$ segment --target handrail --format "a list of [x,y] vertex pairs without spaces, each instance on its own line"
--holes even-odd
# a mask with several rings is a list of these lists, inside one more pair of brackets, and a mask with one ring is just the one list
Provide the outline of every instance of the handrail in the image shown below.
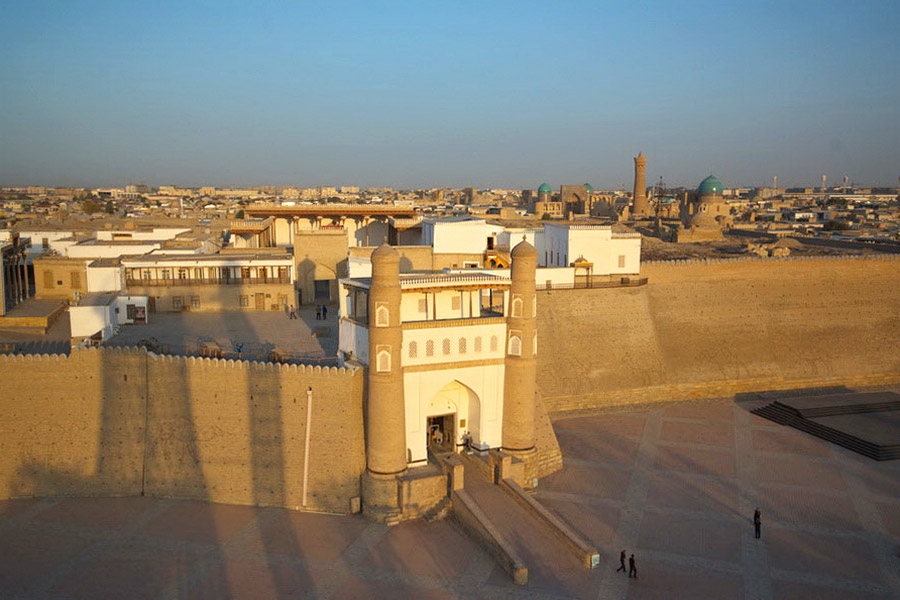
[[242,284],[246,285],[253,284],[291,284],[291,277],[276,277],[261,278],[181,278],[159,279],[144,279],[140,278],[126,277],[126,286],[136,286],[165,287],[195,285],[229,285]]

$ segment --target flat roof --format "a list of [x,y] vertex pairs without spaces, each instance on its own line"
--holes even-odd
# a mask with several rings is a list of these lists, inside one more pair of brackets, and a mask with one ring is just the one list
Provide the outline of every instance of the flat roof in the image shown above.
[[[450,273],[400,274],[401,291],[413,291],[425,289],[444,288],[452,289],[467,288],[492,288],[509,286],[511,282],[509,277],[478,272],[472,274]],[[346,278],[340,280],[342,284],[365,289],[370,289],[372,277],[364,278]]]
[[293,261],[293,256],[288,253],[277,255],[262,253],[230,254],[173,255],[147,255],[122,259],[123,264],[128,263],[163,263],[186,262],[238,261],[245,260],[274,261]]

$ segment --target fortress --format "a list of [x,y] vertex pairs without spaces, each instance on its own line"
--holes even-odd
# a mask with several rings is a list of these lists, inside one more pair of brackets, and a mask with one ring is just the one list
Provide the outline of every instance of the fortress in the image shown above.
[[[365,310],[375,321],[363,327],[361,313],[347,317],[358,337],[344,345],[345,367],[329,368],[161,356],[139,349],[74,349],[70,355],[0,356],[0,498],[64,495],[145,495],[345,513],[362,509],[378,519],[422,516],[447,495],[447,476],[437,467],[428,472],[428,429],[438,425],[451,453],[464,436],[477,448],[501,448],[522,462],[521,480],[525,485],[562,465],[549,416],[619,404],[730,396],[757,391],[839,385],[861,387],[900,384],[900,260],[888,256],[645,263],[642,272],[650,284],[635,288],[534,291],[531,248],[526,243],[513,253],[513,276],[489,281],[432,280],[433,296],[420,298],[422,283],[398,276],[391,248],[376,252],[372,281],[343,281],[346,293],[369,291]],[[442,311],[459,311],[450,353],[443,350]],[[430,339],[442,340],[431,352],[454,356],[451,364],[425,360]],[[502,301],[487,300],[482,313],[469,313],[488,288],[497,290]],[[464,370],[488,365],[477,384]],[[459,336],[467,339],[466,364],[460,364]],[[483,333],[455,334],[465,328],[487,328]],[[420,308],[425,299],[425,318],[407,316]],[[504,341],[491,351],[491,334]],[[483,355],[474,354],[479,336]],[[460,297],[460,284],[471,289]]]

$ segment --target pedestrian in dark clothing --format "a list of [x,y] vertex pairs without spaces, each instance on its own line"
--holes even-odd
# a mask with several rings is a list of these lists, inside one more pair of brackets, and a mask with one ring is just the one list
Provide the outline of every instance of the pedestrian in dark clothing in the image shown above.
[[323,320],[327,320],[327,306],[323,305],[322,308],[322,314]]
[[629,561],[629,578],[633,577],[637,579],[637,570],[636,570],[634,554],[631,554]]
[[760,540],[761,536],[761,513],[758,507],[754,511],[753,521],[755,529],[755,538]]
[[615,572],[626,572],[626,553],[624,549],[621,551],[620,558],[620,566],[618,570]]
[[322,316],[322,310],[320,306],[318,305],[317,304],[316,316],[316,320],[321,320]]

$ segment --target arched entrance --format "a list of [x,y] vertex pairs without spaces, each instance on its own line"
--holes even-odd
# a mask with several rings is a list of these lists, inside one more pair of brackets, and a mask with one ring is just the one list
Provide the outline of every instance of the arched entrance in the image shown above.
[[464,446],[467,438],[474,444],[480,443],[480,402],[476,393],[468,387],[458,381],[454,380],[439,390],[431,399],[425,409],[425,420],[426,444],[430,454],[460,451]]

